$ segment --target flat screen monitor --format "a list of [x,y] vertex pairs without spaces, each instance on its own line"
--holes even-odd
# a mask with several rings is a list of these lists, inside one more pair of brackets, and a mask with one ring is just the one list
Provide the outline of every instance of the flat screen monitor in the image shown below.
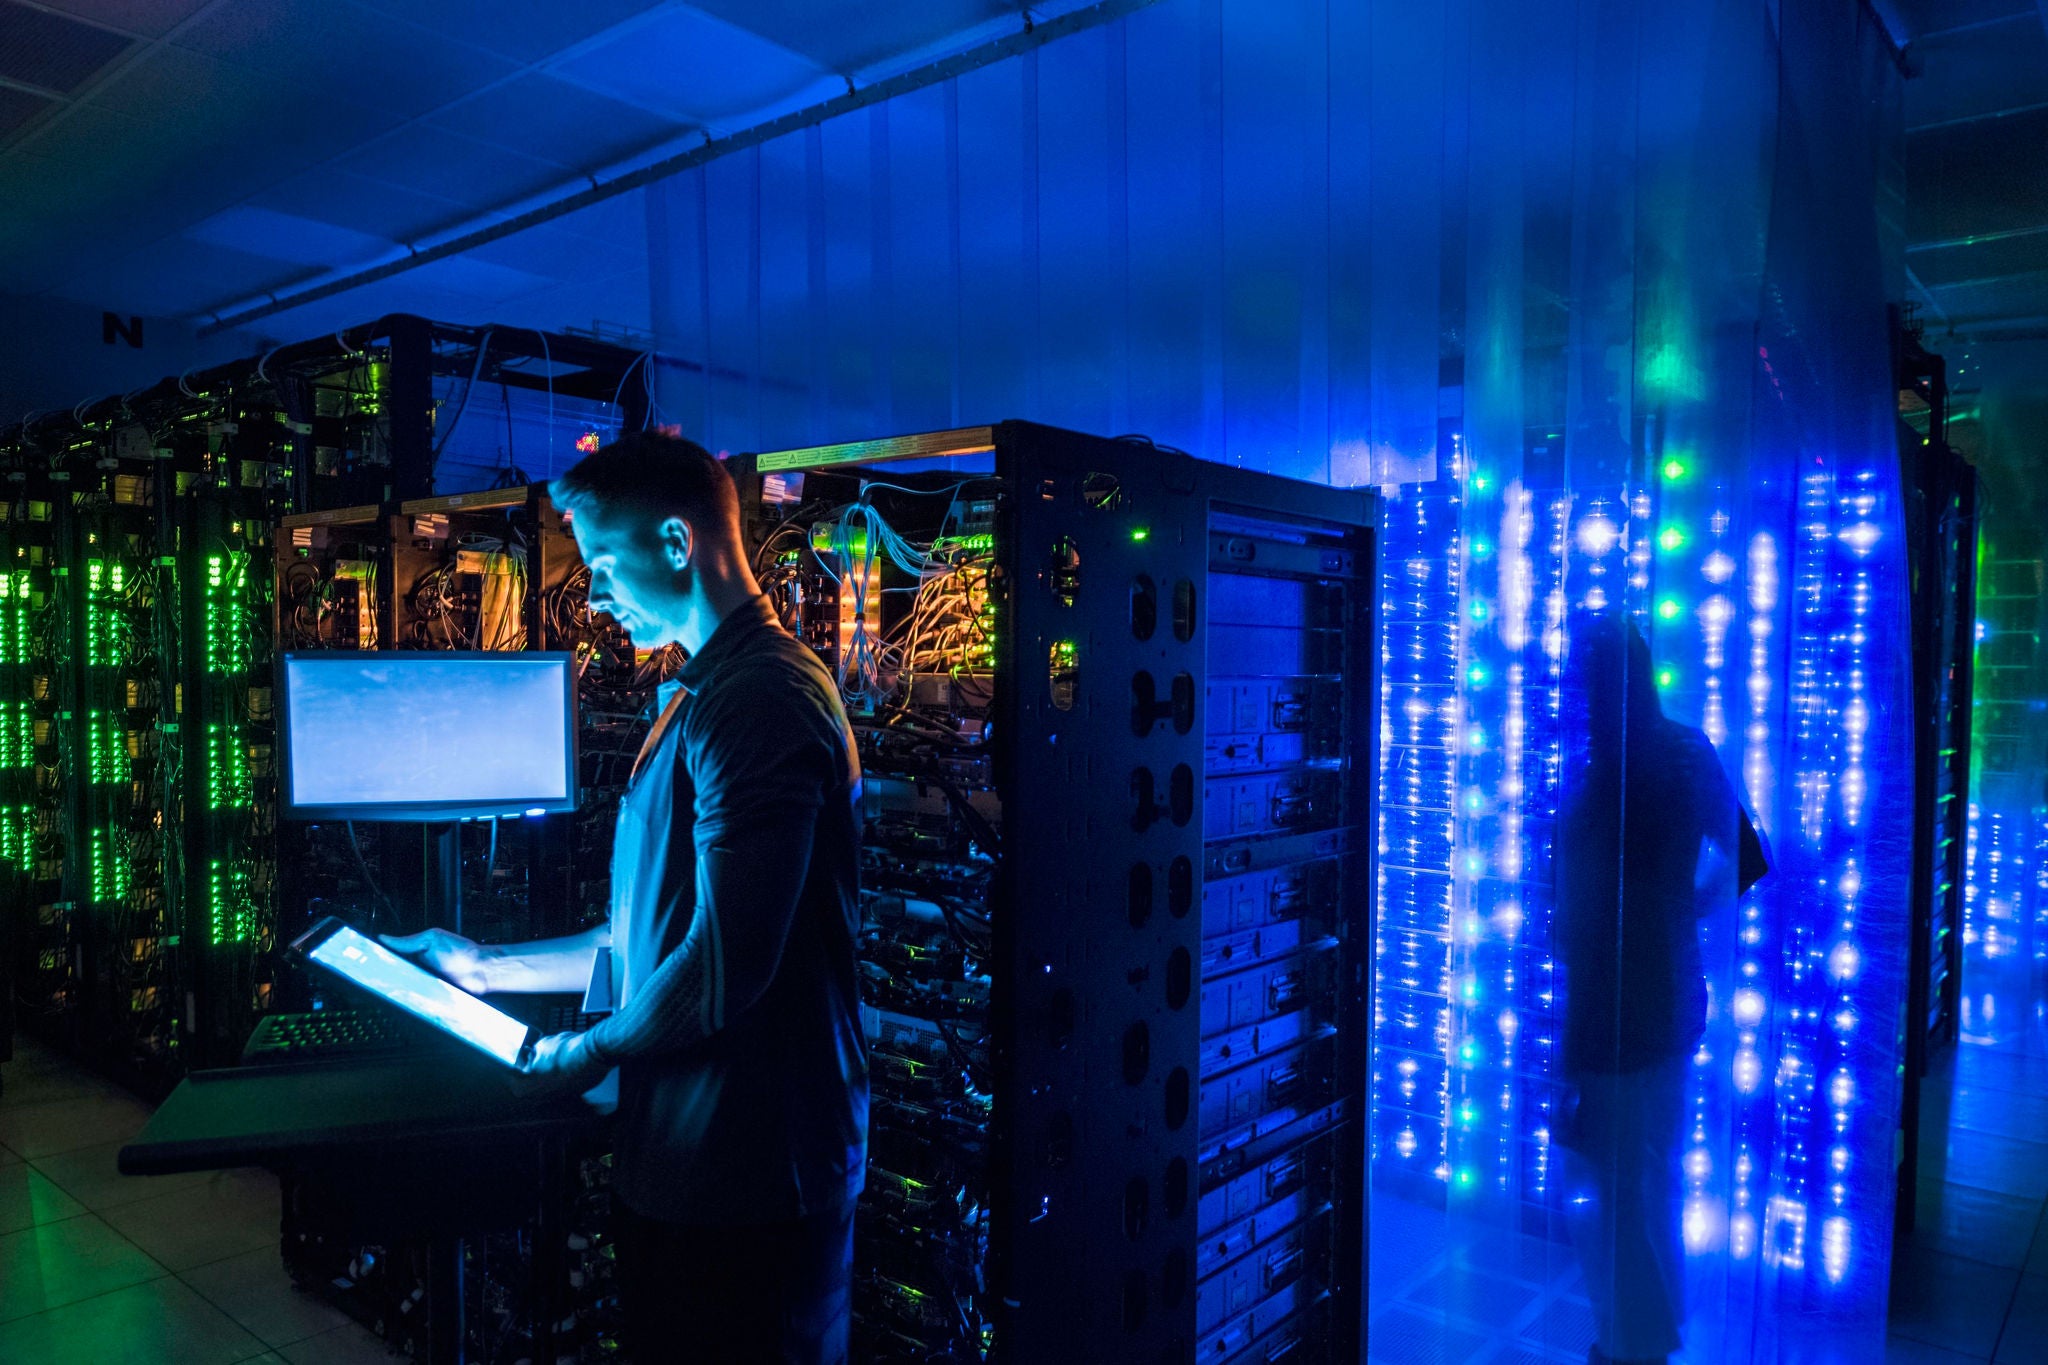
[[383,652],[334,651],[283,655],[281,723],[283,813],[291,818],[381,821],[427,821],[571,811],[576,807],[576,724],[572,657],[569,653]]

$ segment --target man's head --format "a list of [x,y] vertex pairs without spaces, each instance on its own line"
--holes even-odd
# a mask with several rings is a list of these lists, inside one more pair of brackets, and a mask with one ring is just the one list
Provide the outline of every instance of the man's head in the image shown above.
[[571,529],[590,575],[590,609],[613,616],[640,648],[657,648],[675,641],[696,652],[731,608],[757,592],[742,544],[737,495],[732,481],[719,460],[694,443],[657,431],[630,432],[591,454],[549,485],[555,506],[571,515]]

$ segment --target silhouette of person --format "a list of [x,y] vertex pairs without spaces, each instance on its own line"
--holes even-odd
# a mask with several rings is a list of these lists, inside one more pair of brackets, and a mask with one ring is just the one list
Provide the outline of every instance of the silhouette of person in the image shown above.
[[1603,613],[1580,618],[1572,634],[1565,694],[1583,721],[1583,750],[1567,769],[1557,831],[1555,949],[1565,976],[1561,1073],[1571,1090],[1556,1136],[1564,1155],[1566,1225],[1580,1260],[1596,1323],[1592,1365],[1664,1361],[1683,1344],[1684,1294],[1679,1155],[1687,1072],[1704,1030],[1707,1000],[1698,928],[1701,919],[1733,901],[1766,870],[1762,847],[1706,735],[1663,715],[1647,642],[1631,623]]

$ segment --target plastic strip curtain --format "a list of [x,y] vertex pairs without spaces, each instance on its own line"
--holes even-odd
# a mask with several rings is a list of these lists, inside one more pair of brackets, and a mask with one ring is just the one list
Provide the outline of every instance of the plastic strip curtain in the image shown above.
[[[1139,432],[1206,457],[1334,483],[1385,485],[1382,871],[1373,1126],[1372,1357],[1573,1359],[1657,1337],[1630,1310],[1655,1291],[1692,1361],[1859,1361],[1879,1355],[1889,1252],[1909,794],[1903,556],[1882,311],[1896,249],[1874,208],[1891,174],[1897,83],[1880,35],[1855,4],[1267,0],[1166,0],[1123,21],[709,165],[648,192],[653,315],[663,350],[694,365],[659,372],[661,414],[717,449],[773,448],[1023,417],[1104,433]],[[1774,870],[1745,897],[1703,873],[1696,953],[1647,990],[1642,957],[1613,924],[1603,945],[1558,888],[1605,838],[1630,847],[1660,783],[1716,856],[1736,860],[1738,796],[1770,844]],[[1628,1012],[1668,1003],[1662,1089],[1632,1071],[1585,1065],[1587,1004]],[[1636,1183],[1641,1240],[1670,1212],[1675,1251],[1624,1249],[1614,1148],[1655,1108],[1676,1124]],[[1604,761],[1596,731],[1638,711],[1668,717],[1673,763],[1644,777],[1633,719],[1619,730],[1636,759]],[[1609,858],[1623,907],[1634,903],[1630,857]],[[1643,637],[1647,672],[1630,671],[1627,624]]]

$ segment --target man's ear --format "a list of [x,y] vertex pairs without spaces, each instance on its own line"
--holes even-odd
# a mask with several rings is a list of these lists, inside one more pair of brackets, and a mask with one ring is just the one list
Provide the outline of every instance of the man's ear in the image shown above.
[[680,517],[671,516],[660,523],[657,530],[664,556],[672,570],[679,572],[691,564],[694,548],[694,538],[692,530],[688,523]]

